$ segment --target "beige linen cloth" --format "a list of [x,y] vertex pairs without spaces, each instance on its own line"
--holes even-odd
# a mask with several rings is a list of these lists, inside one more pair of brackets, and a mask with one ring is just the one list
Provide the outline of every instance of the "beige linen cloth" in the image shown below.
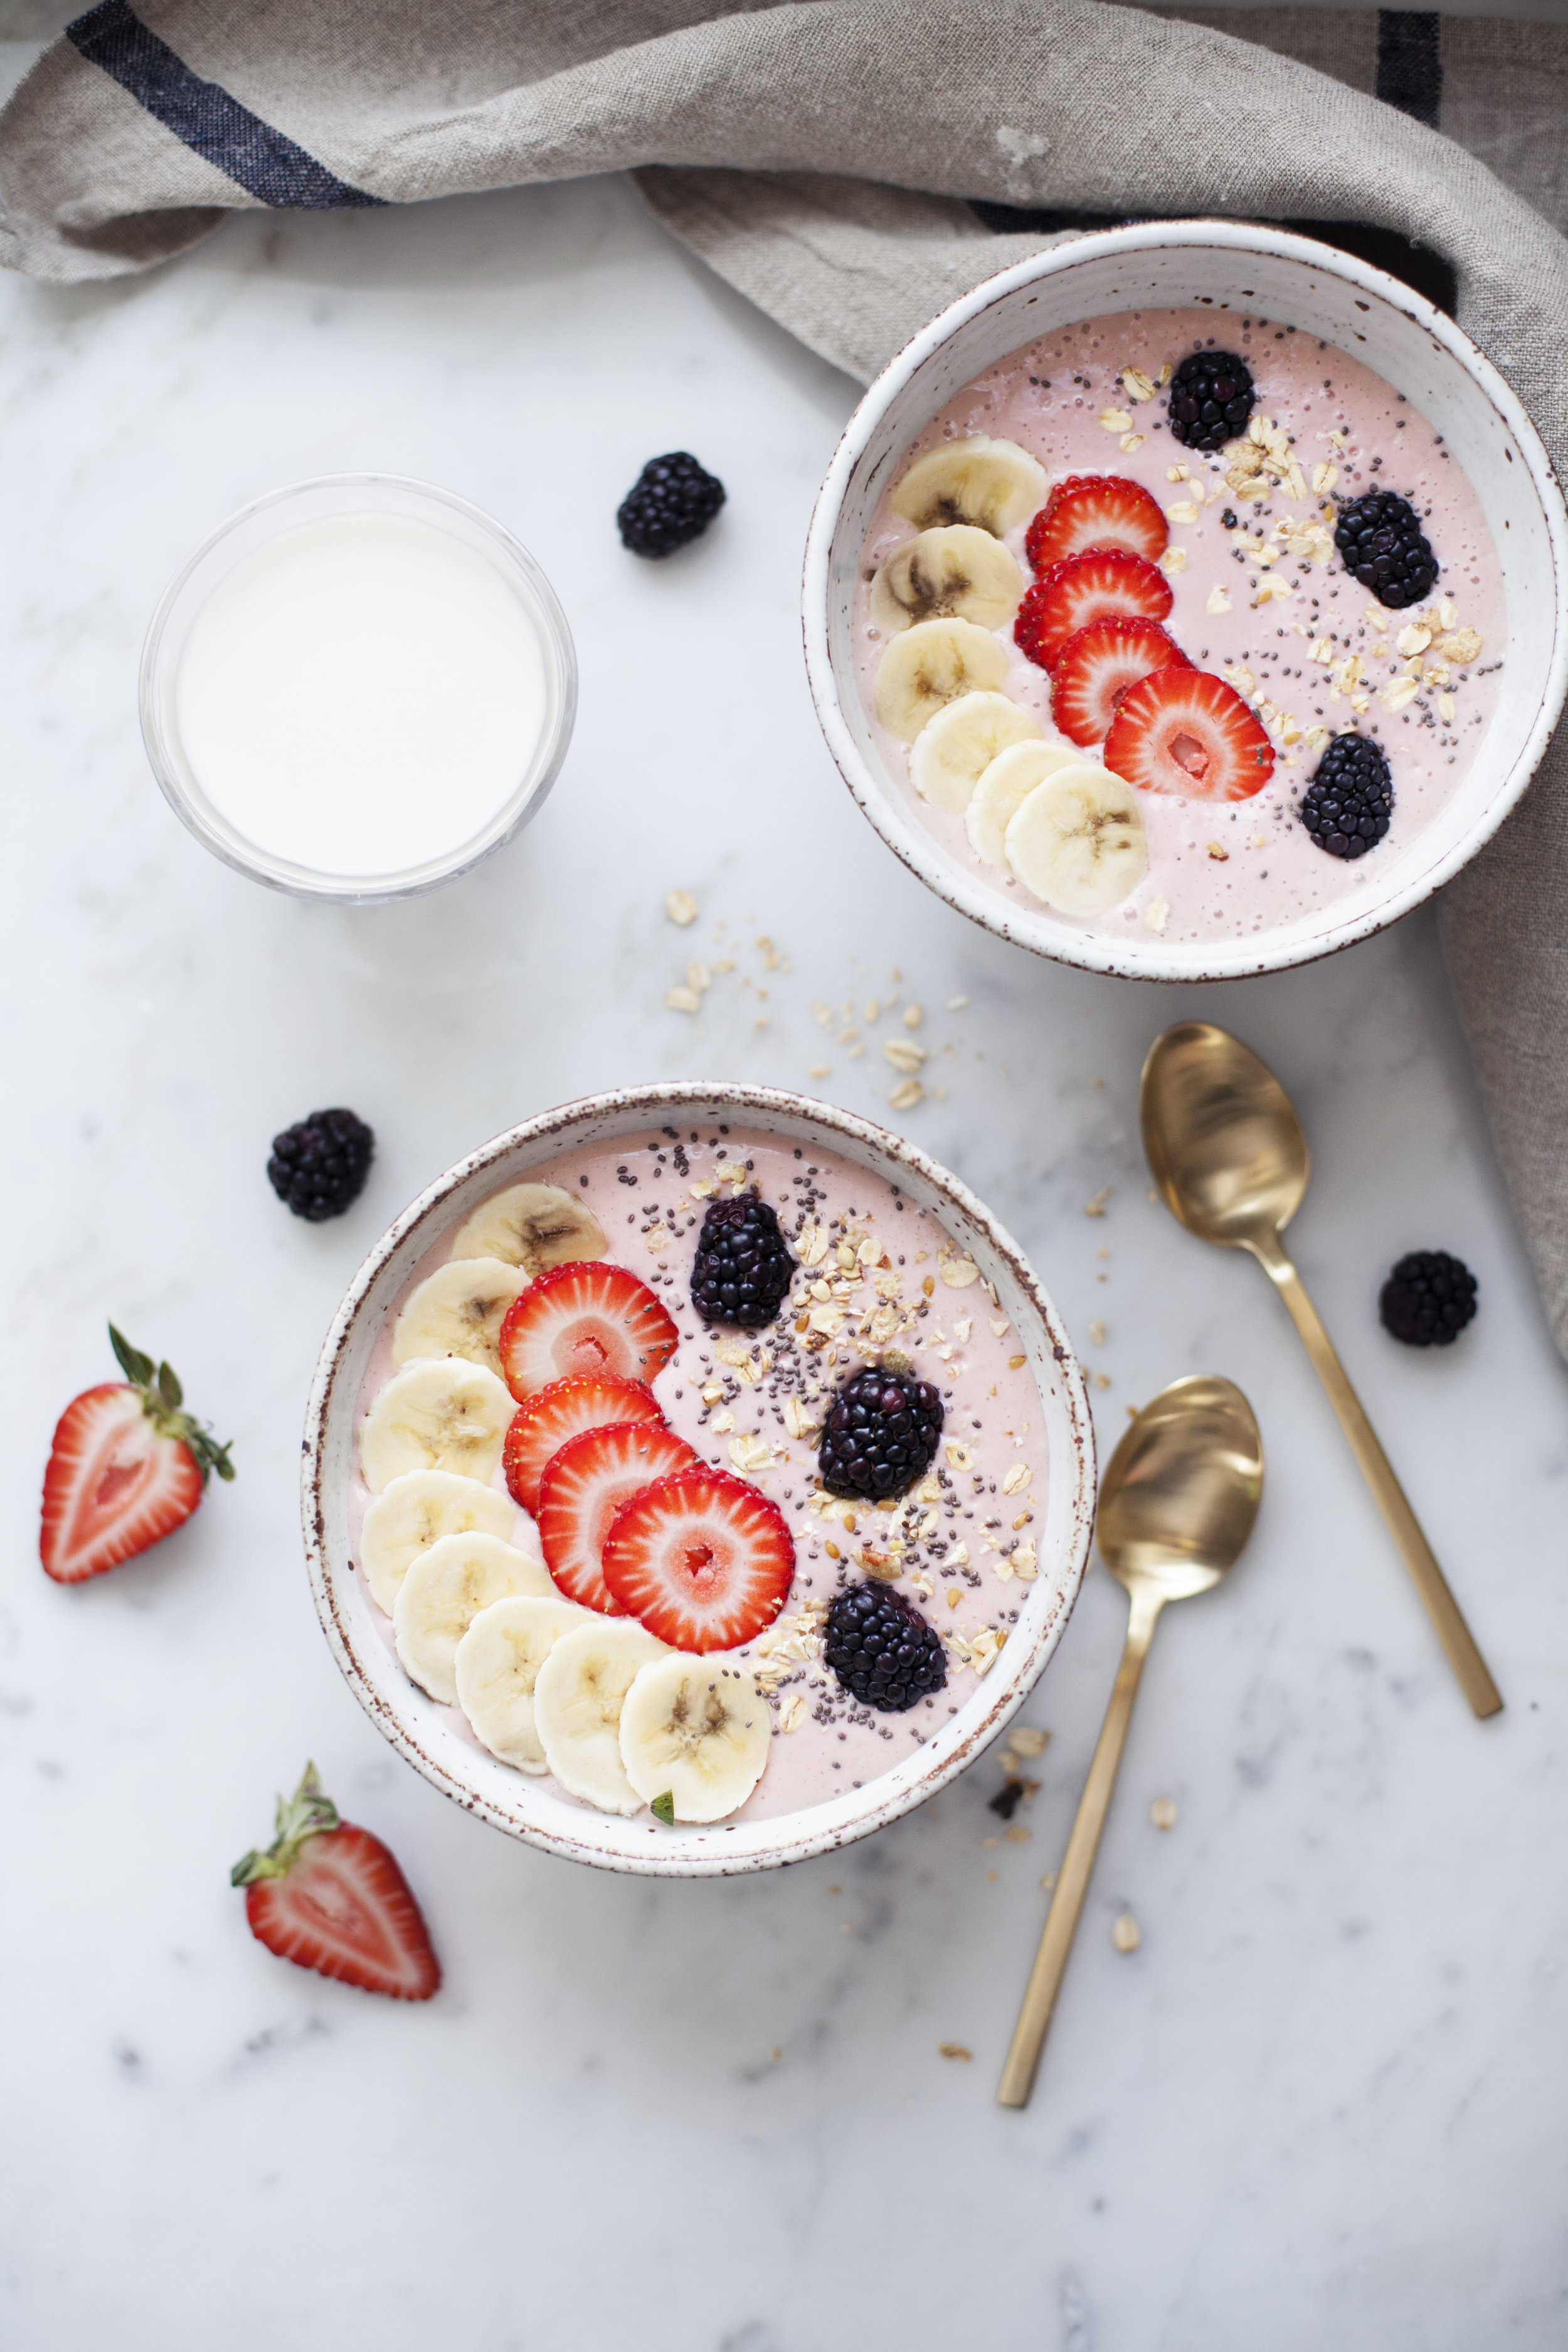
[[[1396,250],[1411,238],[1451,267],[1456,315],[1507,376],[1534,418],[1560,474],[1567,474],[1568,28],[1429,15],[1298,10],[1150,12],[1084,0],[815,0],[706,16],[696,0],[102,0],[48,48],[0,117],[0,259],[63,282],[133,271],[185,249],[234,208],[367,205],[629,168],[654,213],[714,269],[826,358],[864,381],[956,293],[1098,215],[1194,215],[1369,226]],[[1442,897],[1440,933],[1504,1168],[1561,1348],[1568,1338],[1568,730],[1500,837]]]

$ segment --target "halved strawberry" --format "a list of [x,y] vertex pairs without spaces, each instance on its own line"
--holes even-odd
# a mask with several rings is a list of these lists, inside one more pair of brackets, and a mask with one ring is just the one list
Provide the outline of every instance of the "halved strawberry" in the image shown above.
[[794,1540],[781,1511],[754,1487],[723,1472],[699,1467],[663,1479],[633,1498],[617,1515],[604,1543],[602,1564],[605,1581],[625,1612],[638,1617],[648,1630],[678,1650],[700,1653],[734,1648],[773,1622],[787,1596],[795,1571]]
[[1191,667],[1189,661],[1158,623],[1135,617],[1113,616],[1091,622],[1068,638],[1059,652],[1052,672],[1051,715],[1058,729],[1076,744],[1094,745],[1103,741],[1122,695],[1143,677],[1163,667]]
[[1033,571],[1039,575],[1056,562],[1091,549],[1121,549],[1156,562],[1169,541],[1168,521],[1151,493],[1134,480],[1112,476],[1068,477],[1053,487],[1044,508],[1034,517],[1026,535],[1026,554]]
[[625,1613],[604,1581],[601,1567],[603,1547],[612,1521],[626,1504],[650,1484],[699,1463],[693,1448],[668,1429],[652,1424],[620,1424],[585,1430],[562,1445],[545,1466],[540,1484],[537,1525],[546,1565],[562,1591],[580,1605],[609,1614]]
[[501,1326],[499,1345],[502,1370],[513,1395],[521,1401],[563,1378],[588,1372],[649,1383],[668,1360],[679,1341],[678,1328],[652,1289],[626,1269],[601,1260],[554,1265],[535,1278],[513,1301]]
[[1172,609],[1172,589],[1164,574],[1145,558],[1122,551],[1091,551],[1057,562],[1025,593],[1015,621],[1014,640],[1027,657],[1050,670],[1068,638],[1096,619],[1126,614],[1162,622]]
[[378,1839],[362,1828],[342,1822],[334,1806],[321,1792],[313,1765],[309,1765],[291,1801],[278,1799],[275,1843],[265,1853],[250,1852],[231,1871],[231,1885],[246,1887],[247,1921],[257,1938],[279,1957],[371,1992],[407,2000],[429,2000],[438,1989],[442,1975],[421,1913],[395,1857]]
[[1270,779],[1275,753],[1265,730],[1240,696],[1224,678],[1188,667],[1158,670],[1124,693],[1101,752],[1104,765],[1139,789],[1203,800],[1234,802],[1255,795]]
[[109,1326],[111,1345],[128,1381],[100,1385],[74,1398],[57,1425],[45,1474],[39,1554],[45,1571],[60,1583],[85,1580],[149,1549],[189,1517],[200,1502],[212,1470],[227,1482],[236,1475],[226,1446],[218,1446],[203,1425],[184,1411],[181,1385],[167,1364],[155,1365]]
[[587,1430],[628,1423],[662,1426],[665,1417],[647,1387],[635,1381],[587,1374],[557,1381],[526,1401],[510,1424],[503,1450],[503,1469],[510,1492],[517,1503],[537,1517],[542,1477],[546,1467],[568,1440]]

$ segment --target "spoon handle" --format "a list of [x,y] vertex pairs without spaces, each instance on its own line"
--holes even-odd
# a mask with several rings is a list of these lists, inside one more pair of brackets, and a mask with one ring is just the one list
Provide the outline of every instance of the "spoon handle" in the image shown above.
[[1502,1709],[1502,1698],[1399,1483],[1294,1266],[1276,1236],[1255,1250],[1282,1297],[1338,1416],[1363,1475],[1394,1536],[1469,1705],[1477,1717],[1487,1717]]
[[1163,1597],[1134,1585],[1126,1640],[1119,1672],[1076,1817],[996,2094],[998,2105],[1016,2108],[1026,2106],[1063,1978],[1112,1795],[1143,1665]]

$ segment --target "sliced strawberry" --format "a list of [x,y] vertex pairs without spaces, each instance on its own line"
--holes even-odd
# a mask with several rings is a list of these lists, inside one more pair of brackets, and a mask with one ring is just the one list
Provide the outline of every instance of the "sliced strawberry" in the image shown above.
[[426,2000],[438,1990],[442,1976],[424,1919],[394,1855],[364,1829],[342,1823],[309,1764],[292,1801],[278,1800],[275,1843],[268,1851],[248,1853],[231,1873],[231,1885],[246,1887],[247,1917],[251,1931],[268,1949],[296,1964],[372,1992],[408,2000]]
[[537,1525],[546,1565],[562,1591],[580,1605],[609,1614],[624,1614],[604,1580],[601,1570],[603,1547],[612,1521],[624,1506],[650,1484],[699,1463],[694,1450],[668,1428],[644,1423],[590,1428],[566,1442],[548,1462],[540,1483]]
[[521,1402],[558,1380],[580,1374],[596,1374],[649,1383],[676,1349],[678,1328],[653,1290],[627,1269],[602,1261],[564,1263],[540,1275],[515,1298],[502,1324],[499,1342],[502,1370],[513,1395]]
[[129,1381],[99,1385],[75,1398],[57,1424],[44,1481],[40,1544],[41,1565],[58,1582],[83,1581],[149,1549],[188,1518],[200,1502],[211,1470],[228,1481],[235,1475],[226,1446],[217,1446],[203,1425],[184,1411],[180,1384],[167,1364],[159,1365],[132,1349],[110,1324],[110,1343]]
[[542,1474],[555,1454],[572,1438],[587,1430],[632,1423],[662,1427],[664,1416],[647,1387],[631,1381],[588,1374],[559,1381],[538,1391],[524,1403],[510,1425],[503,1450],[503,1469],[509,1489],[516,1502],[537,1517]]
[[1161,623],[1171,610],[1172,592],[1168,580],[1157,567],[1137,554],[1116,550],[1088,551],[1056,563],[1026,592],[1015,621],[1015,643],[1037,665],[1050,670],[1068,639],[1094,620],[1118,615],[1139,616]]
[[723,1472],[699,1467],[665,1478],[634,1497],[617,1515],[604,1543],[602,1564],[605,1581],[625,1612],[638,1617],[648,1630],[678,1650],[700,1653],[736,1647],[760,1632],[775,1619],[789,1591],[795,1570],[795,1545],[784,1516],[758,1489]]
[[1157,622],[1115,615],[1092,622],[1068,638],[1059,652],[1052,672],[1051,714],[1058,730],[1078,745],[1094,745],[1103,741],[1122,695],[1143,677],[1163,667],[1191,667],[1185,656]]
[[1261,724],[1234,688],[1223,678],[1188,667],[1157,670],[1124,693],[1101,752],[1104,765],[1139,789],[1202,800],[1233,802],[1254,796],[1268,781],[1274,766],[1274,750]]
[[1129,478],[1111,476],[1068,477],[1052,488],[1045,507],[1036,515],[1026,535],[1026,554],[1033,571],[1039,575],[1056,562],[1091,549],[1121,549],[1156,562],[1168,543],[1169,530],[1165,517],[1148,489]]

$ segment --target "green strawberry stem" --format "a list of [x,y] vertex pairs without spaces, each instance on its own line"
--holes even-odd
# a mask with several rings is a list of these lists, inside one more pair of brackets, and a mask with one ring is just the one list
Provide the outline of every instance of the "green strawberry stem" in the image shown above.
[[132,1347],[111,1323],[108,1327],[114,1355],[127,1379],[142,1398],[142,1410],[160,1434],[184,1444],[196,1463],[205,1486],[214,1470],[225,1482],[232,1482],[236,1475],[229,1454],[232,1441],[218,1445],[207,1426],[183,1411],[183,1390],[177,1378],[166,1361],[154,1365],[153,1360]]
[[667,1826],[674,1826],[674,1803],[672,1791],[665,1791],[652,1800],[650,1809],[658,1819]]
[[286,1801],[280,1794],[277,1800],[274,1844],[264,1853],[252,1849],[231,1870],[230,1885],[237,1887],[287,1875],[308,1842],[316,1835],[338,1828],[341,1820],[334,1803],[322,1793],[313,1763],[309,1762],[293,1798]]

